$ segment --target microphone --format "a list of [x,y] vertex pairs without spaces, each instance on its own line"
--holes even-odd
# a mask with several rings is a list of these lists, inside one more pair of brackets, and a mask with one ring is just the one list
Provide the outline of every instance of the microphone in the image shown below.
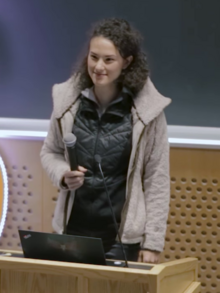
[[68,155],[69,158],[71,171],[77,170],[78,168],[77,160],[76,156],[75,147],[77,139],[75,135],[72,133],[68,133],[64,135],[63,140],[64,143],[67,149]]
[[115,228],[119,241],[123,254],[125,262],[125,267],[129,267],[128,264],[127,257],[121,239],[118,229],[117,223],[113,209],[110,197],[109,196],[108,191],[105,180],[101,165],[101,156],[97,154],[94,157],[95,160],[99,167],[100,172],[102,177],[105,189],[107,197],[111,211],[114,224]]
[[[78,167],[76,155],[75,149],[76,141],[77,141],[76,136],[72,133],[68,133],[64,135],[63,140],[64,143],[67,149],[70,165],[71,172],[78,169]],[[63,227],[63,234],[66,234],[67,232],[67,228],[66,224],[67,220],[67,212],[69,200],[71,193],[71,192],[72,191],[68,190],[65,202],[64,208]]]

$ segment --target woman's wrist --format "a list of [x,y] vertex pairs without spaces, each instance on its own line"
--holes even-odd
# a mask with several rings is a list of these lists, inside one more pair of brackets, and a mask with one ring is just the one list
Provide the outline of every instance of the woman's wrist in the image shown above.
[[61,181],[61,186],[64,188],[68,189],[68,186],[65,182],[65,177],[63,177]]
[[156,253],[162,253],[159,251],[146,248],[141,248],[141,250],[146,251],[148,251]]

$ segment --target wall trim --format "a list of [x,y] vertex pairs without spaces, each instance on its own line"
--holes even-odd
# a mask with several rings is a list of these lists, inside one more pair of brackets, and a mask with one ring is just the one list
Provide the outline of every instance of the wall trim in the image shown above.
[[[168,125],[168,136],[171,147],[196,148],[216,149],[220,149],[220,128],[188,126],[184,126]],[[0,118],[0,138],[26,139],[29,140],[42,140],[46,137],[49,126],[49,120],[27,119],[5,118]]]

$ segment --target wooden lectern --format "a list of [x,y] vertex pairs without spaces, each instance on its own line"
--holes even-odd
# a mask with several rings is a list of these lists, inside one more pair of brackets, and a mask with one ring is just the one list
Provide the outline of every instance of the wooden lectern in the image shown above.
[[[156,265],[152,265],[152,268],[148,270],[112,267],[107,266],[91,265],[53,261],[26,259],[18,256],[14,257],[10,257],[10,251],[3,251],[9,255],[0,255],[0,270],[1,274],[0,293],[68,293],[132,293],[194,293],[200,293],[200,284],[197,280],[197,270],[198,262],[196,258],[187,258]],[[17,251],[12,253],[18,253]]]

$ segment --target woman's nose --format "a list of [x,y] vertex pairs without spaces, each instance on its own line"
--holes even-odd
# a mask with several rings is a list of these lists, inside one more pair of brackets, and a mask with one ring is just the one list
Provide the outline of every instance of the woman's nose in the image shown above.
[[100,71],[104,69],[104,65],[102,60],[101,59],[97,61],[99,62],[97,62],[95,67],[97,71]]

